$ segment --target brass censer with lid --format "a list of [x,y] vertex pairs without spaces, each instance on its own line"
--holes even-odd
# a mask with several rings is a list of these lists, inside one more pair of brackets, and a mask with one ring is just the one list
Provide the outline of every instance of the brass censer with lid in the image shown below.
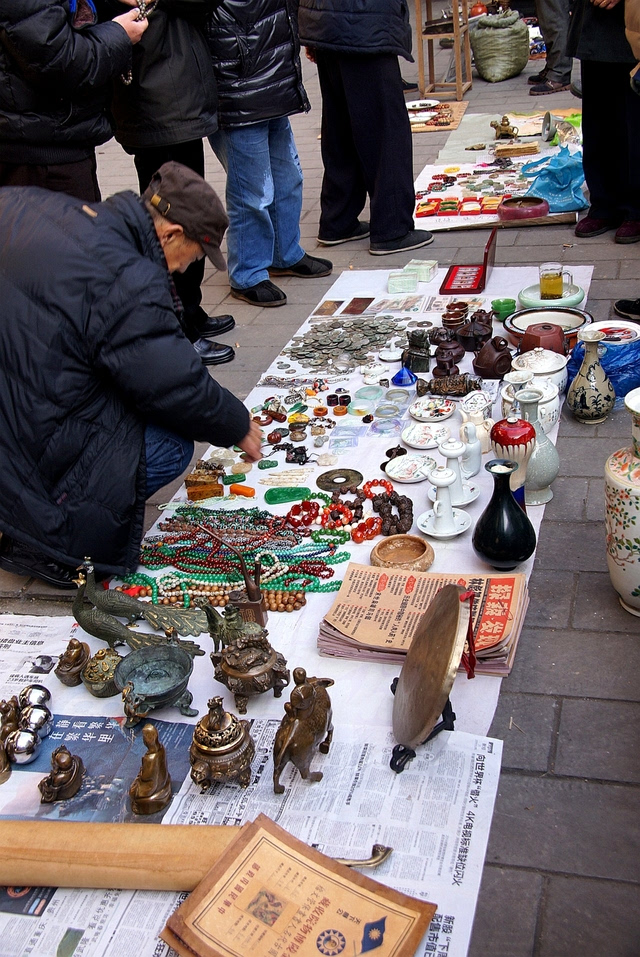
[[255,745],[249,731],[250,723],[224,710],[222,697],[213,697],[208,702],[209,711],[196,725],[190,750],[191,777],[195,784],[205,788],[215,783],[236,783],[243,787],[247,787],[251,778],[251,762],[255,753]]

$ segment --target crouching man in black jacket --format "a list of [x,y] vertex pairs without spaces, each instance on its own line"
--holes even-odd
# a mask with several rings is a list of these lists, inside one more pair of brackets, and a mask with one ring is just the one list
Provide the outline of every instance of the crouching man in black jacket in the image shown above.
[[0,528],[0,568],[20,574],[29,574],[60,587],[73,587],[74,568],[89,555],[100,572],[124,574],[136,568],[142,532],[145,499],[187,468],[194,439],[222,446],[239,444],[253,462],[260,457],[260,434],[242,403],[212,379],[179,327],[180,307],[170,275],[206,255],[217,268],[226,268],[219,246],[229,221],[217,195],[197,174],[175,162],[162,166],[141,198],[130,192],[118,193],[102,203],[89,205],[65,195],[36,188],[5,188],[0,191]]

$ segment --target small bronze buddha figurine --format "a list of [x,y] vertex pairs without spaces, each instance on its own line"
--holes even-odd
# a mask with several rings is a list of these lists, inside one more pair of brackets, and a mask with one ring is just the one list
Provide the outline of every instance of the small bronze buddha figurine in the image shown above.
[[85,771],[83,763],[80,757],[71,754],[63,744],[55,749],[51,756],[51,772],[39,782],[38,786],[41,793],[41,803],[50,803],[70,799],[78,792],[82,784],[82,779]]
[[7,700],[4,699],[0,701],[0,742],[4,742],[7,736],[13,731],[17,731],[18,729],[20,714],[20,707],[17,697],[15,696]]
[[148,723],[143,726],[142,735],[147,751],[143,756],[140,771],[130,787],[129,793],[132,811],[136,814],[143,815],[151,814],[164,810],[172,800],[171,780],[167,767],[166,752],[164,747],[159,740],[157,730],[154,725]]
[[91,655],[90,649],[87,643],[81,642],[76,638],[71,638],[64,653],[60,657],[54,672],[60,681],[64,684],[71,687],[79,685],[82,681],[81,674],[84,667],[90,659]]

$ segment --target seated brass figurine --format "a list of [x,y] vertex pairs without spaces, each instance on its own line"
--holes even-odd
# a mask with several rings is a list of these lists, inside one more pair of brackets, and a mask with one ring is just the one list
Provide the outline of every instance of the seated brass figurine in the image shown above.
[[7,736],[12,732],[18,730],[20,714],[20,709],[17,697],[14,696],[8,700],[0,700],[0,742],[4,742]]
[[279,794],[284,792],[284,787],[280,782],[280,775],[289,761],[298,768],[303,779],[318,781],[322,779],[322,771],[310,772],[309,768],[316,749],[323,753],[328,753],[333,734],[331,702],[326,689],[334,684],[334,680],[326,678],[308,677],[304,668],[296,668],[293,672],[295,687],[291,693],[289,702],[285,704],[285,715],[276,734],[274,745],[274,792]]
[[11,769],[11,765],[4,746],[4,743],[0,742],[0,784],[7,780],[10,774]]
[[518,137],[518,128],[511,126],[507,115],[503,115],[501,121],[494,120],[490,122],[490,126],[495,129],[495,139]]
[[91,653],[88,644],[81,642],[76,638],[71,638],[64,653],[60,657],[54,672],[60,681],[64,684],[70,687],[80,685],[82,680],[81,675],[83,669],[91,657]]
[[249,731],[249,723],[224,710],[222,697],[214,697],[208,701],[209,711],[196,725],[190,750],[191,778],[198,785],[205,788],[215,783],[236,783],[243,787],[247,787],[251,778],[251,764],[255,751],[255,746]]
[[72,755],[64,745],[55,749],[51,756],[51,772],[39,782],[38,786],[41,793],[41,803],[50,803],[69,799],[75,795],[80,789],[85,770],[81,757]]
[[141,769],[131,786],[129,791],[132,811],[136,814],[145,815],[155,813],[166,808],[172,799],[171,780],[167,767],[165,747],[159,741],[157,729],[149,723],[144,725],[142,733],[144,743],[148,749],[142,760]]

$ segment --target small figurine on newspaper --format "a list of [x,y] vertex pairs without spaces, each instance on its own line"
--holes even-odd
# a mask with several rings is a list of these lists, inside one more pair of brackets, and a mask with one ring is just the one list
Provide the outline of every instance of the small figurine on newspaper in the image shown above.
[[324,775],[320,771],[310,772],[310,764],[317,748],[323,753],[328,753],[333,734],[331,701],[326,689],[335,683],[331,678],[308,677],[304,668],[294,668],[293,675],[295,686],[290,695],[290,701],[285,704],[285,715],[276,734],[274,746],[274,792],[279,794],[284,792],[284,787],[280,782],[280,775],[289,761],[299,770],[303,780],[320,781]]

